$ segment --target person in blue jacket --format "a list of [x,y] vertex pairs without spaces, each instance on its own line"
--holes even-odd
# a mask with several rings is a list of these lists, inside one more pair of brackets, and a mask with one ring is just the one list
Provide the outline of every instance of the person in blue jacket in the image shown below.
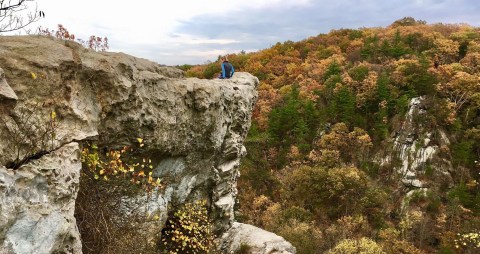
[[222,62],[221,66],[222,70],[222,72],[219,77],[221,79],[228,79],[232,77],[235,71],[233,66],[232,64],[228,62],[228,60],[226,56],[225,56],[221,58]]

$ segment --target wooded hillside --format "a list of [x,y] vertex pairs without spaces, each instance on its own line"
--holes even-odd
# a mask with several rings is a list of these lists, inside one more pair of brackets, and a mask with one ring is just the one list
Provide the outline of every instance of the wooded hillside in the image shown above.
[[[237,70],[249,72],[260,78],[259,97],[247,143],[248,156],[243,160],[239,187],[240,202],[239,211],[242,219],[283,236],[297,247],[298,253],[339,253],[356,248],[371,253],[478,253],[480,249],[480,114],[480,29],[466,24],[430,24],[410,18],[403,18],[384,28],[339,29],[297,42],[288,41],[254,53],[233,54],[228,57]],[[413,121],[429,130],[444,130],[450,141],[448,145],[439,145],[437,160],[444,160],[449,166],[449,171],[436,167],[434,161],[426,161],[419,172],[423,187],[417,188],[402,184],[397,162],[382,163],[381,153],[391,148],[408,112],[411,99],[422,97],[425,113]],[[182,66],[189,76],[212,79],[220,70],[219,62],[198,66]]]

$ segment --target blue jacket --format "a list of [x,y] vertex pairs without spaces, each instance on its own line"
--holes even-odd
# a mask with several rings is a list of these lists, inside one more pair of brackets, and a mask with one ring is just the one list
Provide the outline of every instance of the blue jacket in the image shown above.
[[222,71],[221,78],[225,79],[226,77],[227,79],[232,77],[235,71],[233,65],[228,62],[229,61],[224,61],[221,66],[222,67]]

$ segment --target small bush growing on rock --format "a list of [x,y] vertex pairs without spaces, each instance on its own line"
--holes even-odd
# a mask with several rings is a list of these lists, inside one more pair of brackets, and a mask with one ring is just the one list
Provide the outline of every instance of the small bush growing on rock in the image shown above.
[[107,37],[102,38],[102,37],[91,35],[88,40],[76,39],[75,35],[71,33],[62,25],[58,23],[58,29],[57,31],[46,28],[39,27],[37,30],[37,34],[40,35],[56,37],[56,38],[69,41],[76,41],[86,48],[92,49],[96,51],[105,51],[109,49],[108,41]]
[[[148,225],[158,223],[159,217],[150,215],[140,204],[135,204],[126,214],[124,204],[121,199],[126,196],[147,194],[147,203],[151,193],[161,187],[160,180],[152,177],[153,166],[150,158],[140,158],[136,157],[145,145],[143,139],[138,138],[136,147],[124,147],[118,151],[114,149],[104,152],[104,149],[93,144],[85,145],[81,153],[82,165],[80,186],[75,206],[75,216],[82,238],[83,253],[126,253],[158,253],[157,244],[160,234],[160,230],[150,229]],[[145,227],[145,230],[139,230],[139,227]]]
[[208,217],[208,213],[205,201],[197,201],[193,203],[188,203],[173,214],[168,221],[163,231],[160,246],[162,253],[182,253],[186,254],[195,253],[215,253],[216,249],[215,238],[213,224],[212,220]]
[[[122,176],[127,178],[134,184],[140,186],[148,191],[161,186],[161,182],[160,178],[153,179],[152,174],[153,167],[151,164],[151,159],[147,158],[144,158],[140,160],[135,160],[131,155],[134,151],[134,149],[126,146],[119,150],[111,150],[100,156],[97,145],[89,145],[91,146],[84,147],[82,151],[82,161],[88,170],[93,176],[96,179],[103,178],[101,179],[108,180],[112,177]],[[138,138],[139,146],[144,147],[143,140],[144,139]]]

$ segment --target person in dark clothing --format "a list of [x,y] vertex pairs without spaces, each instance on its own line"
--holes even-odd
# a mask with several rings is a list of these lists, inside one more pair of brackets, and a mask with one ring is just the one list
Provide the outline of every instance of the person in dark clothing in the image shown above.
[[222,62],[221,66],[222,70],[222,72],[219,77],[221,79],[228,79],[232,77],[235,71],[233,65],[229,63],[227,57],[225,56],[221,58]]

